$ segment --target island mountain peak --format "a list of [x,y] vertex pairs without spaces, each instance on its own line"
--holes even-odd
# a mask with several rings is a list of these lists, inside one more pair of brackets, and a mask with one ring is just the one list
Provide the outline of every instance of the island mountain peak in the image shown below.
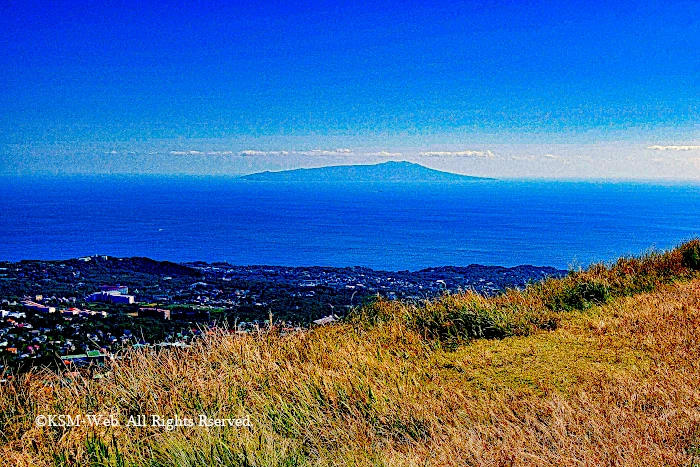
[[268,171],[242,176],[242,180],[255,181],[316,182],[460,182],[480,180],[490,180],[485,178],[469,176],[431,169],[418,164],[405,161],[389,161],[383,163],[368,165],[343,165],[304,169],[298,169],[273,172]]

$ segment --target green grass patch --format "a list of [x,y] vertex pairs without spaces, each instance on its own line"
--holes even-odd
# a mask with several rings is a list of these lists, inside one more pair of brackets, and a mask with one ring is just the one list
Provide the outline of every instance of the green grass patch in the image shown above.
[[362,327],[370,327],[397,320],[429,339],[453,348],[466,341],[477,339],[500,339],[511,336],[528,335],[537,330],[551,330],[557,328],[561,312],[570,312],[608,303],[612,299],[656,290],[659,286],[696,277],[700,267],[700,240],[693,239],[667,252],[651,252],[640,257],[621,258],[612,264],[595,264],[584,270],[572,271],[564,278],[550,279],[530,285],[524,291],[508,290],[494,297],[487,297],[471,292],[443,296],[437,299],[414,304],[396,302],[378,298],[354,310],[349,317],[349,322]]

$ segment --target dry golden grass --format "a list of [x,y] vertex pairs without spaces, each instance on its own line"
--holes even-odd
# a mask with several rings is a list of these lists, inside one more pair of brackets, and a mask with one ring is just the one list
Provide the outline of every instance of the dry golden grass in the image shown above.
[[[111,364],[111,377],[98,381],[80,379],[69,384],[53,373],[39,371],[23,375],[0,392],[1,455],[8,465],[31,466],[68,465],[174,465],[181,466],[238,465],[242,466],[349,465],[363,466],[490,465],[594,466],[605,465],[700,465],[700,279],[657,286],[653,292],[615,298],[603,305],[558,314],[555,330],[538,330],[497,340],[479,339],[462,345],[443,347],[444,341],[431,338],[405,316],[417,307],[380,301],[382,319],[369,326],[351,322],[284,337],[272,335],[239,337],[213,336],[190,349],[165,351],[156,356],[143,351],[130,353],[127,359]],[[214,417],[250,416],[253,428],[178,428],[170,432],[159,427],[36,427],[34,421],[38,414],[80,414],[114,413],[123,421],[131,414],[196,417],[201,413]],[[448,298],[457,302],[483,300],[469,294]],[[496,298],[496,303],[533,300],[514,296]],[[480,308],[493,306],[486,298]]]

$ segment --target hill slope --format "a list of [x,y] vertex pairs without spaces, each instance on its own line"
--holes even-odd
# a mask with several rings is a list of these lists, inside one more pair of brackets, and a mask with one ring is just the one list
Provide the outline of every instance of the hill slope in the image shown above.
[[251,181],[316,182],[461,182],[481,180],[491,180],[486,178],[466,176],[432,169],[411,162],[389,162],[372,165],[351,165],[335,166],[307,169],[299,169],[276,172],[268,171],[242,176],[241,179]]
[[[381,301],[358,313],[353,321],[281,337],[273,332],[243,337],[213,335],[192,348],[154,353],[133,351],[111,365],[109,377],[96,381],[71,375],[63,377],[45,372],[23,375],[0,391],[0,455],[11,465],[188,465],[287,466],[310,465],[587,465],[696,465],[700,457],[700,364],[700,242],[694,241],[676,250],[639,259],[623,258],[610,267],[597,267],[492,299],[466,293],[416,305]],[[36,424],[38,414],[115,414],[124,425],[129,414],[149,414],[147,427],[43,427]],[[175,427],[171,430],[151,423],[152,413],[166,418],[249,417],[254,427]],[[502,339],[456,340],[450,329],[470,328],[463,335],[484,337],[488,326],[500,328]]]

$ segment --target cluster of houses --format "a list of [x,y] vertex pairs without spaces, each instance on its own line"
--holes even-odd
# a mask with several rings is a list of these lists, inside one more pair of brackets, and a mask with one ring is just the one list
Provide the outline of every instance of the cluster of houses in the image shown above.
[[[419,278],[415,273],[378,271],[367,268],[357,267],[344,268],[316,267],[303,268],[270,266],[235,266],[224,263],[207,264],[201,261],[187,264],[199,270],[207,277],[219,279],[224,282],[254,281],[265,282],[274,282],[278,284],[287,284],[298,290],[294,296],[313,296],[314,287],[327,287],[331,289],[370,294],[380,292],[389,298],[402,298],[417,299],[446,290],[444,281]],[[493,286],[492,282],[481,281],[474,285]],[[239,290],[239,296],[246,296],[250,290]]]
[[[108,312],[70,307],[56,306],[61,303],[74,303],[70,300],[53,297],[47,300],[41,295],[29,296],[18,302],[3,301],[11,310],[0,310],[0,377],[7,360],[31,364],[35,362],[45,364],[50,360],[61,360],[65,365],[81,366],[112,359],[119,350],[128,347],[138,348],[149,347],[177,347],[188,346],[192,339],[203,334],[219,332],[242,334],[271,329],[269,321],[255,321],[238,323],[235,329],[216,329],[212,322],[208,326],[184,324],[189,321],[208,322],[209,310],[189,309],[174,310],[154,307],[140,307],[136,316],[169,320],[182,320],[183,325],[178,332],[169,332],[161,342],[152,344],[136,336],[129,329],[108,331],[88,325],[94,320],[109,317]],[[126,287],[116,286],[104,286],[102,290],[86,297],[86,302],[118,303],[129,304],[133,303],[134,296],[129,296]],[[301,328],[280,323],[280,330],[284,333],[299,331]]]
[[[71,307],[58,309],[54,306],[46,305],[30,299],[26,299],[21,302],[27,310],[32,310],[38,312],[52,314],[57,313],[67,316],[100,316],[104,317],[108,316],[108,313],[104,311],[97,311],[86,309],[82,309],[75,307]],[[35,300],[41,300],[41,296],[37,295]]]
[[210,312],[206,309],[195,309],[191,308],[181,309],[164,309],[153,307],[140,307],[138,313],[138,317],[153,318],[170,321],[171,320],[180,320],[204,322],[209,321],[210,317]]
[[[75,306],[76,300],[53,297],[46,299],[41,295],[23,298],[20,303],[3,300],[2,304],[13,310],[0,310],[0,357],[6,361],[25,362],[40,361],[44,364],[57,357],[65,363],[79,363],[100,362],[111,357],[114,351],[135,341],[130,331],[126,330],[118,336],[100,329],[87,332],[87,324],[96,318],[106,318],[110,315],[106,311],[92,310]],[[105,286],[98,294],[106,294],[115,299],[112,303],[133,303],[133,296],[126,296],[126,288],[115,286]],[[97,294],[93,294],[84,301],[101,301],[89,299]],[[4,366],[0,362],[0,371]]]
[[[109,315],[105,312],[74,308],[60,309],[37,302],[38,297],[33,300],[26,299],[21,303],[26,311],[16,311],[0,310],[0,358],[22,362],[40,361],[44,364],[57,357],[69,362],[80,356],[88,355],[99,360],[106,358],[116,347],[130,343],[129,335],[113,336],[100,330],[91,333],[85,331],[85,324],[97,317],[103,318]],[[17,309],[20,305],[15,302],[5,301],[5,305]]]

